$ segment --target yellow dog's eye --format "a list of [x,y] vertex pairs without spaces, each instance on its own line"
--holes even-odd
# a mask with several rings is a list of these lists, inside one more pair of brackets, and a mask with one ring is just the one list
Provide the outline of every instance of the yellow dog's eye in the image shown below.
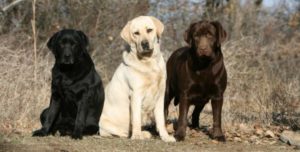
[[149,33],[153,31],[153,29],[147,29],[147,33]]
[[134,32],[134,35],[138,35],[141,34],[137,31],[138,32]]

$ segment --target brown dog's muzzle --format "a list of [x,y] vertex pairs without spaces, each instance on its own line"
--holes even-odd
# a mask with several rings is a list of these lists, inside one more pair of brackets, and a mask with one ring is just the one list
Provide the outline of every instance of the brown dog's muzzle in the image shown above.
[[201,37],[199,41],[198,40],[197,51],[197,55],[200,56],[211,56],[212,54],[212,46],[210,46],[209,40],[205,37]]

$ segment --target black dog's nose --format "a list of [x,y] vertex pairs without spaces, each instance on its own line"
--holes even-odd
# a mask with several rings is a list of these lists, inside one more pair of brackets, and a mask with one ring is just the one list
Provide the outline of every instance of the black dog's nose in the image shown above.
[[149,44],[147,40],[143,40],[141,43],[143,49],[145,50],[149,50]]
[[69,56],[64,56],[64,60],[68,62],[69,60],[70,62],[71,57]]
[[71,53],[65,53],[64,56],[65,59],[69,59],[71,57]]

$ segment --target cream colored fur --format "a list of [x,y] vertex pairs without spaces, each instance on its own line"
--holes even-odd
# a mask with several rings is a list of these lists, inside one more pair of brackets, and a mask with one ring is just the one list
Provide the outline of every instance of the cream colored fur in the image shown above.
[[[110,82],[105,89],[105,101],[103,110],[100,121],[100,136],[109,136],[113,135],[123,137],[130,137],[132,139],[141,139],[150,138],[149,133],[141,131],[141,127],[148,124],[155,123],[160,136],[163,141],[170,142],[175,142],[175,138],[167,133],[164,116],[164,98],[166,78],[166,73],[165,62],[160,51],[159,37],[160,38],[164,28],[163,24],[156,18],[148,16],[140,16],[127,23],[121,33],[121,37],[129,44],[131,49],[129,52],[125,51],[123,53],[123,62],[119,65]],[[143,52],[141,45],[141,41],[146,40],[149,42],[149,47],[154,50],[151,56],[142,57],[137,54]]]

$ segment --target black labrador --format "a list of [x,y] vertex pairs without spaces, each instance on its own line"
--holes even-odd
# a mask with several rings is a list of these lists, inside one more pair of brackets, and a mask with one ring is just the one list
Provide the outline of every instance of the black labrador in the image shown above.
[[223,43],[227,35],[221,24],[216,21],[200,21],[190,25],[185,34],[185,40],[189,45],[188,47],[184,47],[177,50],[173,53],[167,62],[167,81],[165,99],[165,115],[168,115],[168,107],[172,99],[175,98],[174,101],[175,105],[179,104],[179,115],[178,124],[175,136],[178,141],[184,140],[186,133],[186,128],[188,123],[187,118],[188,109],[190,105],[196,105],[192,115],[192,127],[196,128],[199,127],[199,116],[206,103],[211,100],[213,115],[213,128],[210,134],[211,137],[221,141],[225,141],[225,138],[221,128],[221,113],[223,102],[223,94],[227,85],[227,75],[223,60],[223,57],[221,49],[221,43]]
[[100,77],[96,71],[92,60],[87,51],[88,43],[88,38],[83,32],[71,29],[64,29],[54,34],[47,43],[48,48],[52,51],[55,57],[55,63],[52,72],[52,82],[50,106],[43,111],[40,117],[42,128],[33,132],[33,136],[45,136],[51,134],[55,134],[58,130],[61,135],[70,135],[74,139],[82,139],[82,135],[89,135],[96,134],[99,129],[99,125],[98,125],[104,102],[104,91],[102,82]]

